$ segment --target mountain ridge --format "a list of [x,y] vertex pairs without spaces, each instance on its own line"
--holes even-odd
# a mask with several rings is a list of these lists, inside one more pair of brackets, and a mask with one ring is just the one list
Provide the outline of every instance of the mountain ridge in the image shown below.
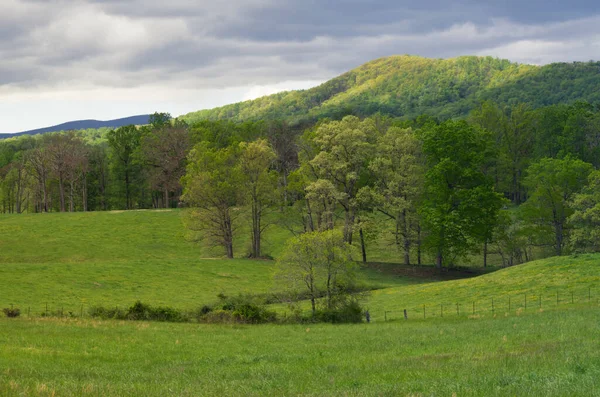
[[305,90],[289,91],[220,107],[192,112],[179,117],[185,121],[214,120],[253,121],[263,119],[284,118],[290,121],[315,121],[324,117],[337,118],[347,114],[366,116],[378,113],[399,117],[415,117],[426,114],[444,119],[464,116],[484,100],[491,100],[505,106],[527,101],[533,108],[561,103],[571,103],[577,101],[600,102],[600,62],[557,63],[541,66],[515,63],[508,60],[489,57],[465,56],[446,59],[438,59],[407,55],[400,55],[375,59],[340,75],[318,86]]
[[149,114],[147,115],[139,115],[110,120],[102,120],[88,119],[71,121],[48,127],[41,128],[14,133],[0,133],[0,139],[25,135],[33,135],[51,132],[70,130],[95,129],[106,127],[113,128],[117,128],[126,125],[132,124],[139,125],[148,124]]

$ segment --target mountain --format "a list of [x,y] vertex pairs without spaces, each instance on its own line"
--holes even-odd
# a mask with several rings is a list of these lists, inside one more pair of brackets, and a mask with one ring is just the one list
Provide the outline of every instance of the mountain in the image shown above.
[[595,103],[600,101],[600,62],[557,63],[543,66],[519,64],[497,58],[468,56],[449,59],[432,59],[413,56],[392,56],[374,60],[311,89],[285,92],[217,108],[190,113],[180,118],[188,122],[225,119],[239,121],[278,118],[284,118],[290,121],[313,121],[323,117],[337,118],[347,114],[367,116],[378,112],[399,117],[415,117],[426,113],[443,119],[464,116],[485,99],[508,105],[524,102],[535,108],[559,103],[570,103],[580,100]]
[[90,129],[96,129],[104,127],[117,128],[123,126],[132,124],[137,125],[141,125],[148,124],[149,115],[140,115],[106,121],[92,120],[84,120],[72,121],[49,127],[26,131],[13,134],[0,134],[0,139],[10,137],[22,135],[32,135],[58,131]]

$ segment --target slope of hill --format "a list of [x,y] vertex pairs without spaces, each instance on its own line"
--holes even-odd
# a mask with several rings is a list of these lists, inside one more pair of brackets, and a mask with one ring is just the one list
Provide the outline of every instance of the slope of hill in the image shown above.
[[491,315],[517,311],[562,308],[568,305],[581,304],[592,304],[597,305],[600,300],[600,275],[598,271],[598,261],[600,257],[597,253],[578,256],[547,258],[468,279],[390,288],[374,291],[369,301],[370,308],[380,320],[386,310],[392,312],[387,318],[398,318],[403,316],[403,310],[407,309],[411,317],[423,318],[424,306],[427,317],[438,317],[446,311],[446,316],[454,316],[458,313]]
[[414,56],[393,56],[372,61],[312,89],[279,93],[253,100],[187,114],[181,117],[187,121],[228,119],[239,121],[279,118],[284,118],[290,121],[312,121],[322,117],[339,117],[349,113],[364,116],[379,113],[395,116],[413,117],[425,114],[446,118],[464,116],[479,103],[484,100],[492,100],[502,104],[526,102],[533,107],[583,100],[594,103],[600,101],[600,62],[576,63],[559,63],[543,66],[523,65],[489,57],[462,57],[451,59],[431,59]]
[[106,121],[92,120],[84,120],[72,121],[49,127],[25,131],[12,134],[0,134],[0,139],[5,138],[22,135],[33,135],[51,132],[73,130],[92,129],[96,129],[104,127],[115,128],[131,124],[138,125],[148,124],[149,115],[140,115]]

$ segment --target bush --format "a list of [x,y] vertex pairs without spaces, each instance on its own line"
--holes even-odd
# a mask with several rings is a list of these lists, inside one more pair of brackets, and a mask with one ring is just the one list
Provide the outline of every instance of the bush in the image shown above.
[[11,318],[15,318],[20,316],[20,309],[18,308],[4,308],[3,311],[6,316],[7,317]]
[[315,318],[315,321],[335,323],[360,323],[363,319],[363,310],[358,301],[354,299],[346,299],[348,300],[343,300],[337,303],[334,307],[322,309],[317,311]]
[[133,320],[136,321],[152,321],[175,322],[183,322],[188,321],[188,317],[176,309],[169,307],[153,307],[138,301],[136,303],[125,311],[118,308],[107,308],[100,306],[96,306],[89,309],[88,312],[91,317],[106,319]]

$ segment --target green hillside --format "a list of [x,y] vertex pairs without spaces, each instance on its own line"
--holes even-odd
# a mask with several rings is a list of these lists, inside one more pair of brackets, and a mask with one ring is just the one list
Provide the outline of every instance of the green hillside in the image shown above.
[[396,116],[415,117],[424,114],[446,118],[465,115],[483,100],[491,100],[501,104],[528,103],[532,108],[581,100],[593,103],[600,101],[600,63],[559,63],[543,66],[523,65],[489,57],[476,57],[472,56],[449,59],[431,59],[414,56],[393,56],[372,61],[312,89],[279,93],[253,100],[187,114],[181,117],[188,122],[226,119],[238,121],[284,118],[292,122],[301,120],[312,121],[324,117],[338,117],[350,113],[363,116],[379,113]]
[[385,311],[396,312],[389,317],[398,318],[401,311],[407,309],[412,316],[422,317],[423,304],[428,317],[441,315],[441,304],[448,315],[456,315],[458,303],[458,311],[472,314],[474,301],[476,313],[492,315],[492,304],[495,314],[503,314],[509,311],[509,297],[511,311],[521,310],[552,309],[569,304],[596,303],[600,301],[600,255],[588,255],[565,257],[555,257],[536,261],[468,279],[390,288],[374,291],[368,303],[370,308],[380,319]]

